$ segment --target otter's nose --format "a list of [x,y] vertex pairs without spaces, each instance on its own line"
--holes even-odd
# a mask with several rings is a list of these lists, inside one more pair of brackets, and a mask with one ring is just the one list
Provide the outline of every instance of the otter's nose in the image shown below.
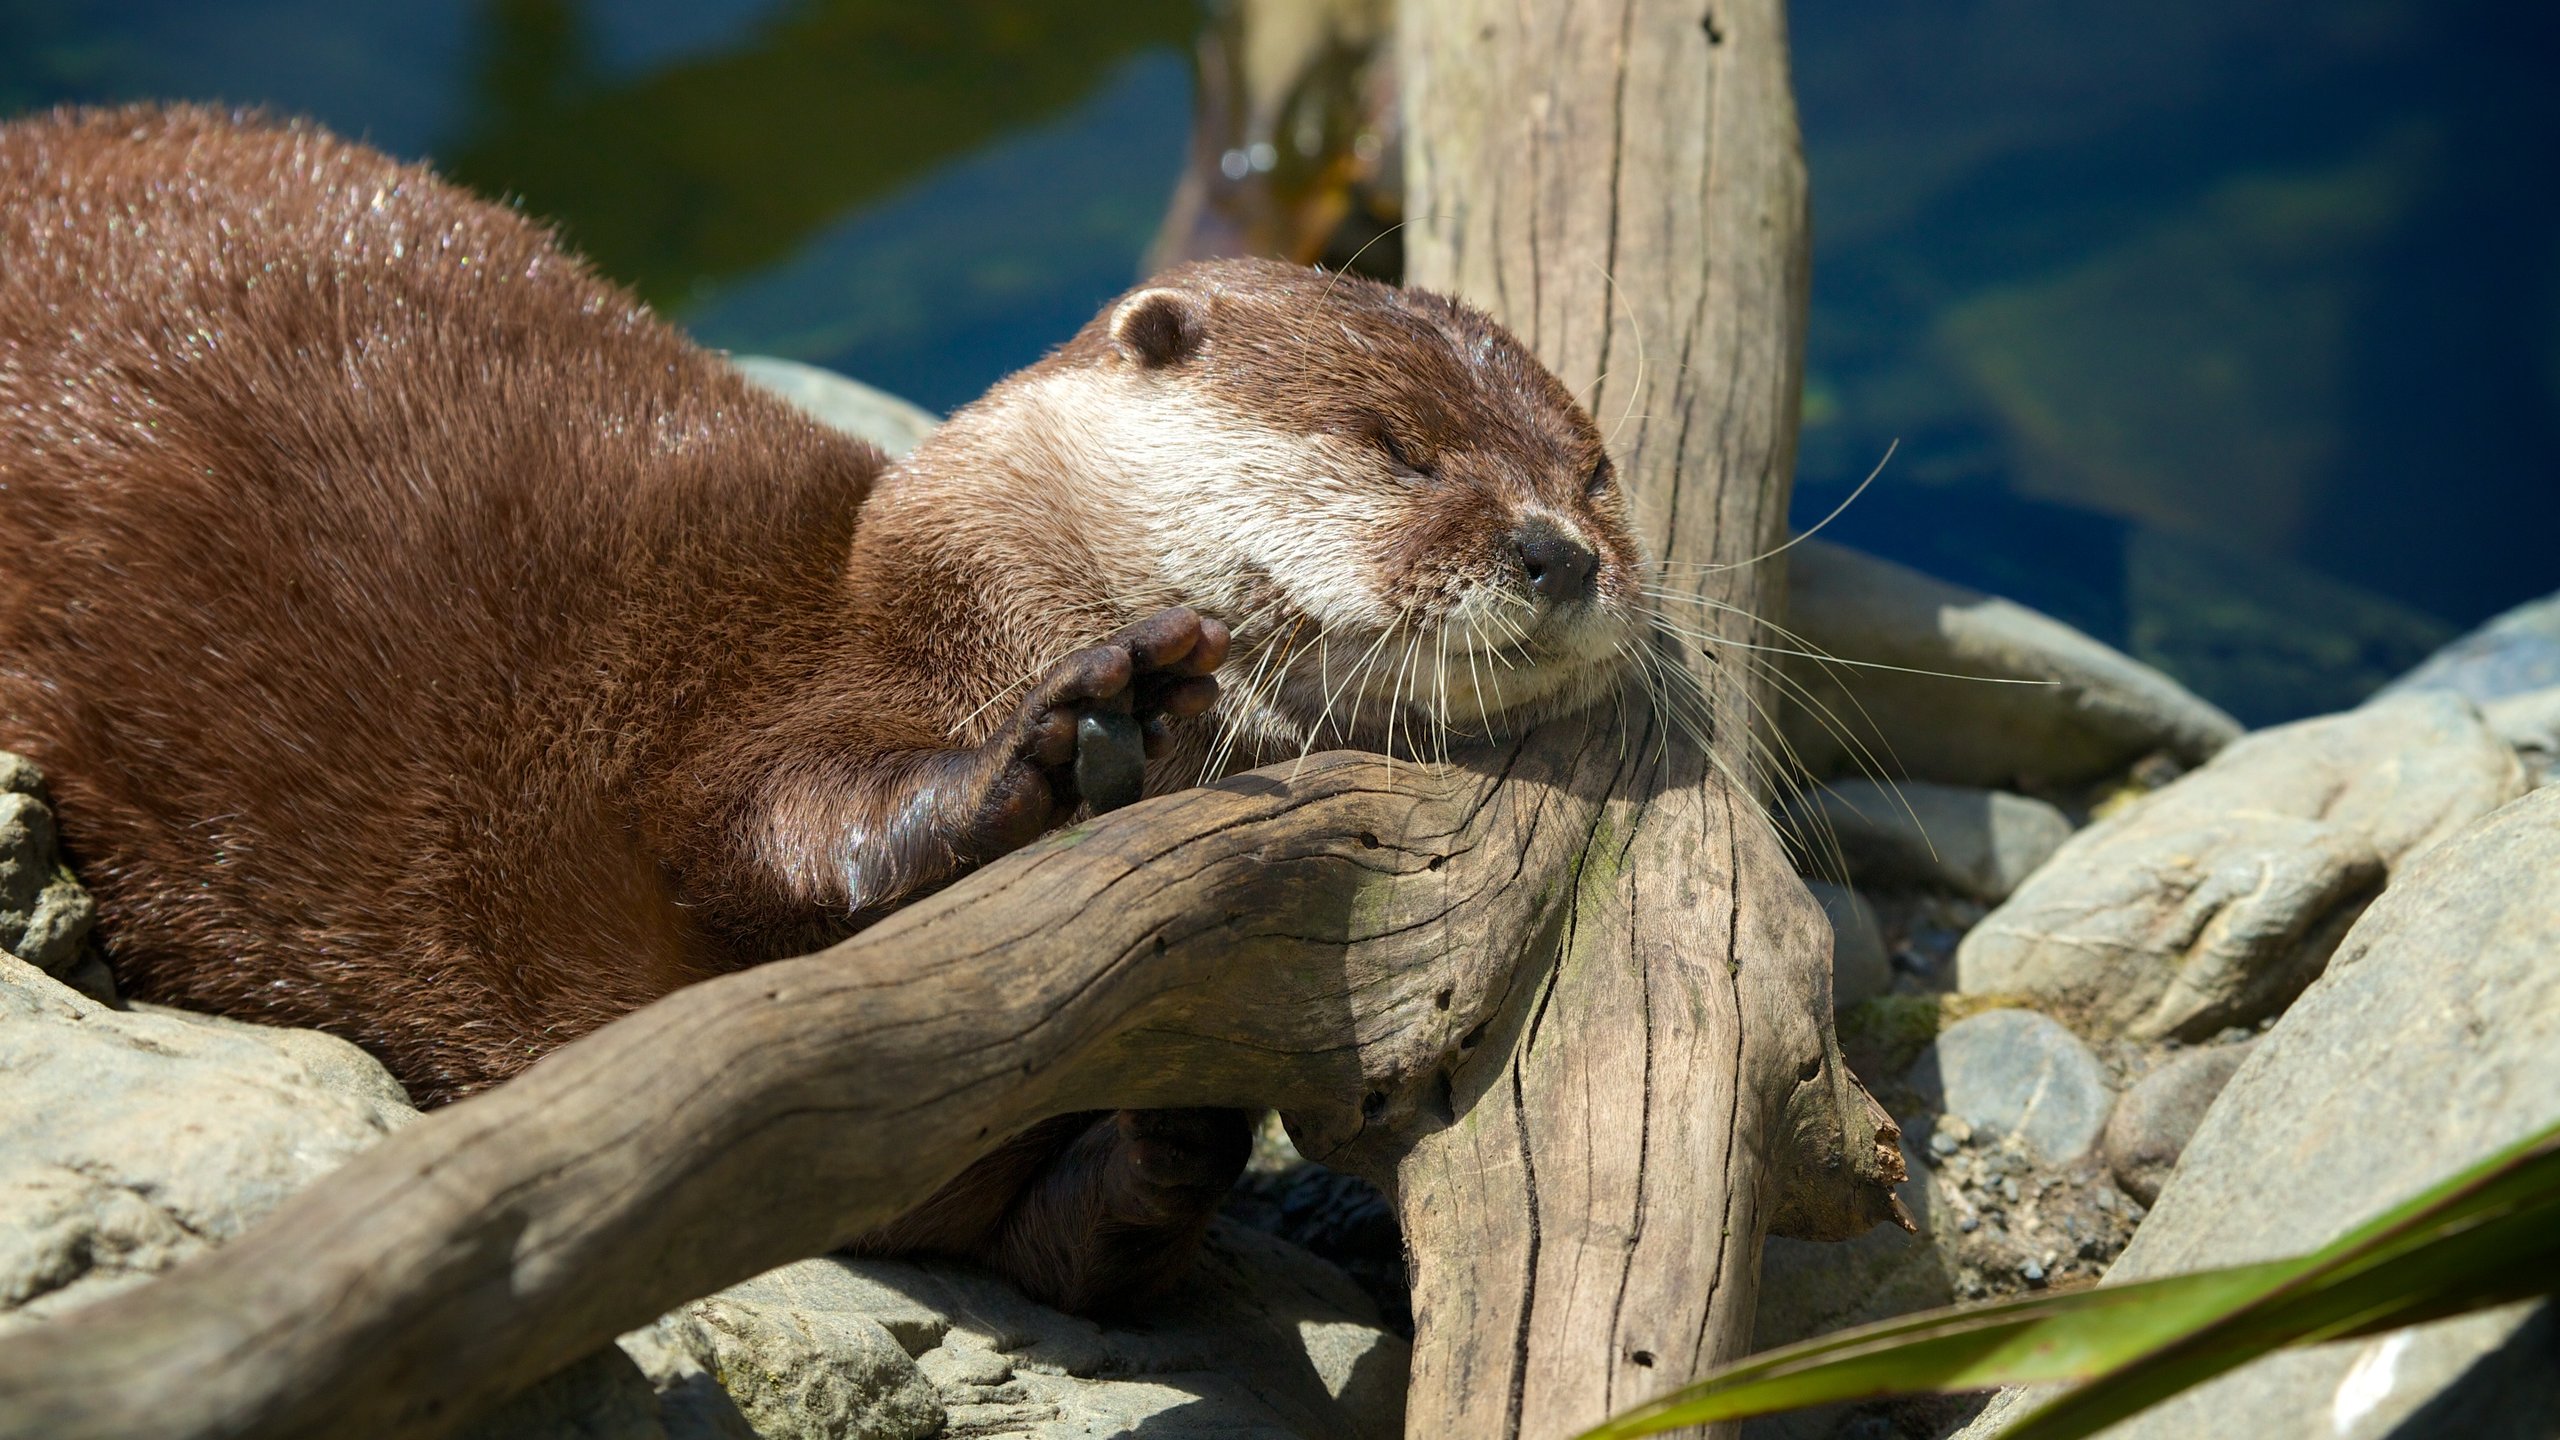
[[1513,534],[1513,544],[1532,591],[1549,604],[1559,606],[1589,596],[1597,561],[1593,552],[1544,518],[1534,518],[1522,524]]

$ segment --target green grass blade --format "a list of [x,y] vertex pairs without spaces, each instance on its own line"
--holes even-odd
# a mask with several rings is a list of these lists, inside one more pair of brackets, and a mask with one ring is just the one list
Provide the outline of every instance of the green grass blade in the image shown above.
[[1585,1433],[1584,1440],[1618,1440],[1674,1428],[1829,1403],[1937,1391],[1966,1391],[2008,1384],[2084,1378],[2138,1357],[2235,1308],[2293,1273],[2301,1262],[2288,1260],[2127,1285],[2006,1301],[1986,1306],[1936,1311],[1848,1331],[1757,1355]]
[[2002,1431],[2002,1440],[2080,1440],[2194,1385],[2219,1376],[2279,1348],[2368,1334],[2560,1289],[2560,1182],[2539,1205],[2522,1205],[2485,1223],[2460,1224],[2416,1237],[2376,1264],[2353,1252],[2269,1289],[2261,1298],[2054,1399]]
[[2367,1334],[2560,1289],[2560,1125],[2555,1125],[2367,1221],[2311,1255],[2119,1286],[1921,1314],[1816,1339],[1746,1359],[1588,1431],[1584,1440],[1618,1440],[1673,1428],[1845,1401],[2067,1380],[2090,1381],[2004,1430],[2004,1440],[2077,1440],[2184,1389],[2282,1346]]

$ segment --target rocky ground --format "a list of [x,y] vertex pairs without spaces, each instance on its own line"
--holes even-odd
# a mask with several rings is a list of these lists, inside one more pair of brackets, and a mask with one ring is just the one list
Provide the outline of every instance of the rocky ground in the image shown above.
[[[1348,1276],[1295,1246],[1240,1224],[1221,1224],[1193,1284],[1141,1326],[1102,1326],[1032,1304],[997,1279],[958,1266],[831,1258],[791,1265],[677,1310],[526,1396],[473,1432],[484,1440],[579,1437],[583,1440],[917,1440],[926,1436],[1390,1436],[1398,1432],[1408,1349]],[[312,1032],[270,1030],[157,1009],[112,1009],[12,954],[0,958],[0,1274],[0,1336],[134,1285],[241,1232],[290,1193],[416,1117],[395,1081],[353,1046]]]
[[[2454,645],[2357,710],[2253,734],[2162,677],[2044,617],[1815,541],[1791,583],[1795,627],[1830,651],[2041,686],[1859,685],[1869,748],[1897,757],[1898,783],[1834,778],[1784,812],[1835,932],[1835,997],[1844,1052],[1903,1125],[1916,1237],[1886,1228],[1837,1246],[1770,1241],[1757,1324],[1764,1346],[1939,1304],[2262,1258],[2306,1248],[2560,1111],[2560,624],[2560,597],[2524,608]],[[829,1258],[791,1265],[669,1313],[483,1422],[477,1436],[636,1440],[968,1436],[1386,1436],[1399,1433],[1411,1321],[1393,1209],[1369,1186],[1300,1161],[1273,1123],[1183,1298],[1142,1325],[1100,1326],[1039,1307],[966,1267]],[[416,1116],[382,1067],[340,1040],[119,1003],[89,944],[90,902],[57,861],[41,775],[0,754],[0,1336],[133,1285],[234,1236],[290,1193]],[[2138,1434],[2375,1437],[2560,1434],[2560,1321],[2531,1305],[2256,1366],[2138,1424]],[[1753,1427],[1758,1437],[1943,1437],[1985,1406],[1979,1397],[1788,1416]],[[845,423],[909,442],[931,419],[816,371],[764,376]],[[1786,717],[1800,752],[1836,768],[1856,749],[1804,704]],[[1843,682],[1811,669],[1799,695]]]
[[[2306,1250],[2460,1164],[2560,1117],[2560,893],[2550,885],[2560,806],[2560,597],[2521,609],[2456,644],[2356,710],[2246,736],[2176,687],[2052,636],[2049,621],[1837,551],[1817,562],[1840,586],[1966,612],[1956,617],[1836,618],[1837,648],[1974,674],[2061,673],[2067,684],[2009,705],[1977,695],[1954,702],[1959,719],[2005,736],[1998,755],[1929,734],[1948,714],[1915,686],[1866,699],[1893,752],[1947,778],[1892,783],[1839,778],[1800,797],[1786,818],[1835,933],[1835,997],[1844,1052],[1903,1125],[1916,1238],[1881,1228],[1845,1245],[1768,1242],[1757,1332],[1765,1346],[1940,1305]],[[2560,1321],[2530,1305],[2412,1332],[2401,1348],[2308,1352],[2256,1367],[2141,1425],[2141,1435],[2428,1436],[2560,1434]],[[1393,1215],[1365,1185],[1280,1158],[1249,1179],[1239,1212],[1361,1271],[1386,1312],[1396,1313]],[[1992,1396],[1811,1411],[1748,1426],[1756,1440],[1931,1440],[1966,1426]],[[1800,752],[1849,754],[1839,736],[1805,736]],[[1836,592],[1810,606],[1821,626],[1843,608]]]
[[[1757,1337],[1765,1346],[1937,1304],[2257,1259],[2308,1249],[2461,1164],[2560,1117],[2559,897],[2546,856],[2560,834],[2560,596],[2484,626],[2355,710],[2195,748],[2168,745],[2110,773],[2074,775],[2071,755],[2019,746],[2008,793],[1974,756],[1935,757],[1984,789],[1840,782],[1805,806],[1808,862],[1844,866],[1855,889],[1833,896],[1843,1049],[1904,1125],[1918,1238],[1878,1231],[1843,1246],[1769,1242]],[[2551,1434],[2560,1429],[2560,1349],[2548,1309],[2523,1308],[2415,1331],[2399,1351],[2337,1346],[2255,1366],[2131,1427],[2142,1436]],[[1758,1422],[1747,1433],[1793,1440],[1944,1436],[1981,1406],[1980,1401],[1880,1404]],[[2200,728],[2163,719],[2164,738]]]

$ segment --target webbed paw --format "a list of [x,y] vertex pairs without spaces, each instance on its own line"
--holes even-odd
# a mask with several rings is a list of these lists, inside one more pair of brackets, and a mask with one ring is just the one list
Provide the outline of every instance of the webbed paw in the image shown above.
[[1061,660],[1033,685],[1005,729],[987,743],[1003,757],[981,828],[988,854],[1000,854],[1027,843],[1086,804],[1098,814],[1135,801],[1142,795],[1145,759],[1161,754],[1170,743],[1174,722],[1204,713],[1217,699],[1215,672],[1227,655],[1230,637],[1224,624],[1179,606],[1159,612]]

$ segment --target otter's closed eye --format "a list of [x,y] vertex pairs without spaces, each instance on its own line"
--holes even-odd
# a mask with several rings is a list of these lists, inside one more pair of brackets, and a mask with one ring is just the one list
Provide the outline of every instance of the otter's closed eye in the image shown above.
[[1593,467],[1585,483],[1585,494],[1595,496],[1606,490],[1614,480],[1614,465],[1610,458],[1604,454]]
[[1381,425],[1374,433],[1375,442],[1388,458],[1392,468],[1402,475],[1417,479],[1430,479],[1435,475],[1428,463],[1419,461],[1402,445],[1391,430]]

